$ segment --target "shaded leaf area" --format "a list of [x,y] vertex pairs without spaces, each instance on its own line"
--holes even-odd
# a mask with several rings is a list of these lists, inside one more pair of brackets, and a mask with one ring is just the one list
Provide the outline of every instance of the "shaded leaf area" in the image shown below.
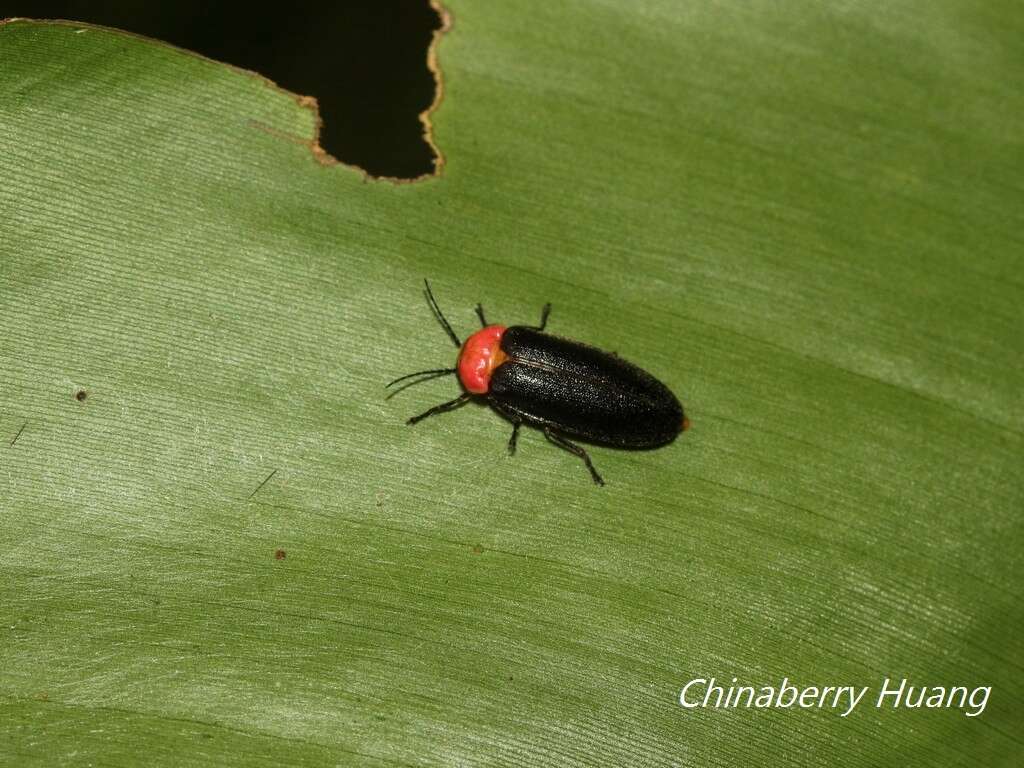
[[[1014,764],[1024,685],[1021,585],[1022,329],[1020,10],[1010,4],[937,3],[836,9],[744,3],[691,7],[656,3],[453,7],[455,26],[439,49],[446,87],[434,137],[448,160],[441,178],[418,184],[367,183],[355,170],[319,165],[310,149],[315,116],[264,80],[156,43],[100,29],[18,22],[0,27],[0,144],[6,172],[0,197],[0,491],[0,727],[3,758],[23,763],[152,761],[207,765],[271,758],[284,764],[447,765]],[[694,427],[672,446],[655,452],[591,452],[609,486],[595,489],[577,460],[524,431],[515,458],[505,456],[508,424],[475,406],[407,428],[403,419],[456,394],[444,378],[384,400],[382,383],[409,370],[450,364],[455,355],[419,293],[426,275],[457,330],[472,329],[477,300],[500,322],[532,321],[545,300],[555,305],[549,327],[638,361],[680,394]],[[906,710],[683,710],[676,702],[683,682],[709,676],[757,684],[866,685],[904,676],[919,685],[993,685],[985,714]]]

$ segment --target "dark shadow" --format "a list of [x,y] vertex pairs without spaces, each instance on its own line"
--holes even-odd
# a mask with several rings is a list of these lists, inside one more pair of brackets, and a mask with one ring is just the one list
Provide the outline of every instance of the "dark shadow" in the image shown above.
[[0,0],[0,18],[14,17],[67,19],[114,27],[161,40],[264,75],[292,93],[317,97],[323,124],[319,145],[340,161],[360,167],[372,175],[411,179],[434,172],[435,155],[423,136],[423,126],[418,117],[434,101],[436,82],[427,67],[427,52],[434,32],[442,27],[439,15],[426,0],[370,0],[332,4],[290,3],[274,14],[251,14],[252,5],[181,0],[174,3],[144,3],[133,0]]

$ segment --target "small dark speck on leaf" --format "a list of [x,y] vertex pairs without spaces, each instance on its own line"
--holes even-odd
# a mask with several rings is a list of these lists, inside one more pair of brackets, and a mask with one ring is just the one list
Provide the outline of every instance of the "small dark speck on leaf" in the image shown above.
[[277,549],[274,554],[275,560],[282,560],[286,558],[286,551],[282,549]]
[[473,544],[472,550],[473,554],[481,554],[484,550],[483,546],[479,544],[475,544],[474,546]]
[[75,395],[75,399],[79,402],[84,402],[89,394],[84,390],[78,390]]

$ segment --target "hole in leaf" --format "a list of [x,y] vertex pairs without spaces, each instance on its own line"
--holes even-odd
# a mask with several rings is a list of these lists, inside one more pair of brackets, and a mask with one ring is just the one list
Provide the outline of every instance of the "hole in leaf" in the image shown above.
[[374,176],[412,179],[434,173],[439,158],[426,138],[419,116],[434,103],[438,84],[428,66],[428,48],[444,23],[428,0],[379,0],[330,4],[293,4],[274,13],[241,12],[236,5],[185,0],[174,3],[140,3],[135,0],[31,0],[24,2],[0,1],[0,19],[15,16],[62,19],[109,26],[152,37],[238,67],[255,71],[295,94],[315,96],[323,122],[319,145],[339,161],[359,167]]

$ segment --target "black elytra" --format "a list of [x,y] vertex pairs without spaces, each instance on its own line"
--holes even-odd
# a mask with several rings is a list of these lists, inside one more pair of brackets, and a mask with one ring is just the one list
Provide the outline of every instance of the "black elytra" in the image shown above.
[[617,356],[583,343],[544,332],[551,305],[545,305],[539,326],[512,326],[488,325],[481,305],[475,307],[483,327],[462,344],[441,312],[426,281],[426,297],[436,317],[460,351],[458,366],[416,372],[389,382],[388,387],[411,378],[422,377],[408,386],[442,375],[457,373],[465,392],[457,398],[434,407],[408,420],[409,425],[459,407],[474,398],[482,399],[514,426],[508,449],[513,454],[521,424],[539,428],[550,442],[581,458],[597,485],[605,485],[585,449],[567,439],[574,438],[598,445],[627,449],[652,449],[671,443],[689,424],[679,400],[663,383],[641,368]]

